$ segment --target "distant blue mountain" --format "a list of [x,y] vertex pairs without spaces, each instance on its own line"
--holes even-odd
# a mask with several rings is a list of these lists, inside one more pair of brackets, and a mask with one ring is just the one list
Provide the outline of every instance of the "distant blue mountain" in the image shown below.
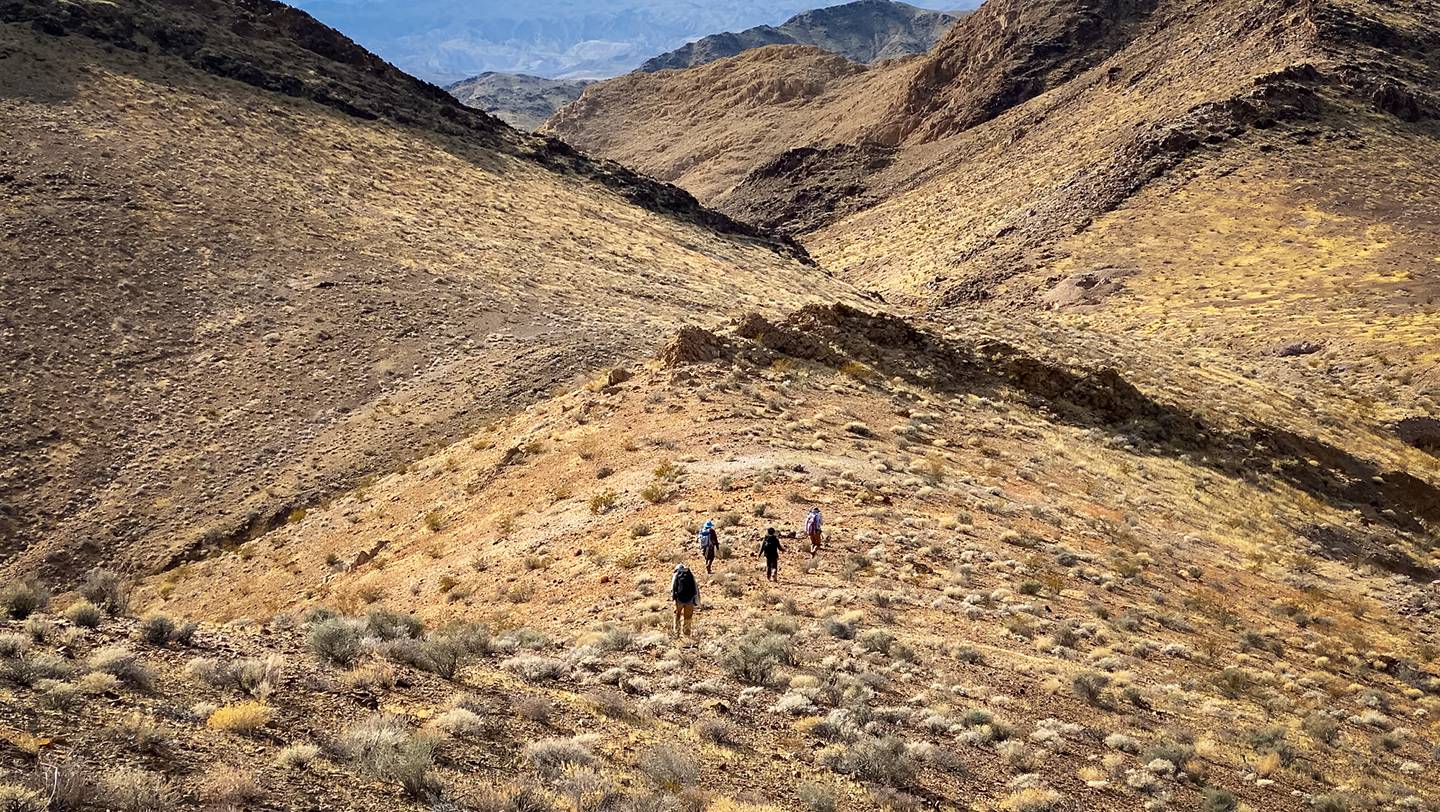
[[[410,73],[442,84],[489,71],[567,78],[609,77],[634,69],[649,58],[711,33],[778,24],[800,11],[833,4],[824,0],[292,0],[295,4]],[[930,8],[951,8],[975,4],[964,0],[910,0],[912,4]]]

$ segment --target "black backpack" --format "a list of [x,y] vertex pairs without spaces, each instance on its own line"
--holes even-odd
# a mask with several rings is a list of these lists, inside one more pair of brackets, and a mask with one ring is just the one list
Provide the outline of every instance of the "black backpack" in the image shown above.
[[697,585],[693,573],[687,568],[681,567],[677,574],[672,587],[672,597],[675,601],[686,602],[693,600],[697,591]]

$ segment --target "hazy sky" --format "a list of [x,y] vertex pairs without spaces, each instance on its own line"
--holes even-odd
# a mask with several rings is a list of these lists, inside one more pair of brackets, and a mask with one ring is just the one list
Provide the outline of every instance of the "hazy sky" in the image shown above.
[[[781,22],[797,12],[837,3],[825,0],[291,0],[295,4],[406,71],[441,84],[489,70],[556,76],[592,77],[614,75],[632,69],[650,57],[707,34]],[[911,4],[931,8],[954,8],[975,5],[967,0],[911,0]]]

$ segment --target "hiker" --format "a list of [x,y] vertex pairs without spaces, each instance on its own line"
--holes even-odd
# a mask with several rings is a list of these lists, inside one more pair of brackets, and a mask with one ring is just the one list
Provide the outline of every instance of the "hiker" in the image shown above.
[[697,579],[684,563],[676,565],[671,585],[671,592],[675,605],[675,614],[674,629],[677,636],[683,634],[687,636],[691,634],[692,617],[695,608],[700,604],[700,594]]
[[818,507],[812,507],[807,515],[804,528],[810,542],[810,553],[813,558],[817,554],[821,544],[822,536],[822,516]]
[[719,546],[718,533],[712,520],[707,520],[699,531],[698,542],[703,555],[707,574],[712,573],[713,563]]
[[778,581],[778,557],[783,550],[776,530],[772,527],[767,529],[767,531],[760,545],[760,554],[766,558],[766,574],[767,580]]

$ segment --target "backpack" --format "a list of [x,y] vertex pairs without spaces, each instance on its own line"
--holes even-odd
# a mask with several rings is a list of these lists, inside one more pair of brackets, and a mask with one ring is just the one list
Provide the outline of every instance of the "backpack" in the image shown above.
[[695,598],[697,591],[697,585],[693,573],[687,568],[682,567],[677,573],[672,588],[672,599],[681,602],[688,602]]
[[817,532],[821,529],[821,517],[818,511],[812,511],[807,517],[805,528],[806,534]]
[[698,542],[702,550],[718,544],[717,533],[713,527],[709,528],[702,528],[699,532]]

